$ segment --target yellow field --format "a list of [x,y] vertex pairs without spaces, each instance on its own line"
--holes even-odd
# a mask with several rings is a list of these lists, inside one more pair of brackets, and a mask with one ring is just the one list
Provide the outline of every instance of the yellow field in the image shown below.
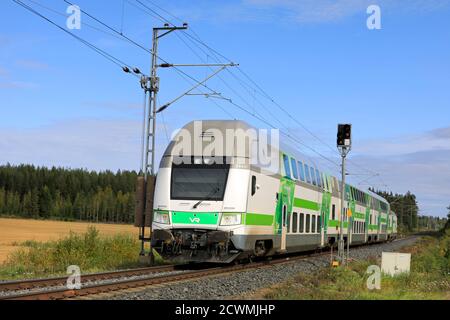
[[44,221],[16,219],[4,219],[0,218],[0,263],[6,260],[8,254],[21,247],[17,245],[28,240],[32,240],[42,242],[59,239],[68,235],[70,231],[78,233],[84,233],[89,226],[93,226],[103,235],[111,235],[121,233],[135,234],[138,238],[138,229],[130,225],[96,224],[91,223],[75,222]]

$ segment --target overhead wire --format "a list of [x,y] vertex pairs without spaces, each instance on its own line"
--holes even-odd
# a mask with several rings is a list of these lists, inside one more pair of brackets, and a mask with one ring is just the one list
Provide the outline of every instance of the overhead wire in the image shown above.
[[[78,41],[79,41],[94,51],[122,69],[124,66],[130,68],[132,67],[120,59],[116,57],[102,49],[101,49],[90,42],[78,36],[62,27],[55,22],[49,18],[45,16],[30,6],[26,4],[20,0],[12,0],[17,4],[39,17],[43,19],[65,33],[69,35]],[[135,76],[137,75],[132,74]]]

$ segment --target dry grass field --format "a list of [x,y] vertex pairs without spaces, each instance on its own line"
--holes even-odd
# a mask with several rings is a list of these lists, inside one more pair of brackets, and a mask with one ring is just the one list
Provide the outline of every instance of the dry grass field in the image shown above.
[[112,235],[121,233],[134,234],[138,238],[138,229],[130,225],[98,224],[78,222],[43,221],[34,220],[12,219],[6,219],[0,218],[0,264],[5,261],[9,253],[20,248],[20,244],[28,240],[43,242],[51,240],[57,240],[68,235],[70,231],[77,233],[85,233],[89,226],[94,226],[99,231],[101,235]]

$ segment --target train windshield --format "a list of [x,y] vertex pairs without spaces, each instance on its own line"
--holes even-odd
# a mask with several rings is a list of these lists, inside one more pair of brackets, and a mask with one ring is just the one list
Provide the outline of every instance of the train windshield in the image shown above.
[[209,200],[214,201],[222,201],[223,199],[229,171],[229,164],[212,164],[208,165],[204,164],[181,164],[179,165],[173,164],[171,182],[171,199],[176,200],[201,200],[205,201]]

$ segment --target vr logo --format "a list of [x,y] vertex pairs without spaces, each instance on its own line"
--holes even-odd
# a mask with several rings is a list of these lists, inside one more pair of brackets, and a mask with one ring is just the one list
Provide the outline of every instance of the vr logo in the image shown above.
[[189,218],[192,224],[193,223],[200,223],[200,218],[196,217],[197,218]]

